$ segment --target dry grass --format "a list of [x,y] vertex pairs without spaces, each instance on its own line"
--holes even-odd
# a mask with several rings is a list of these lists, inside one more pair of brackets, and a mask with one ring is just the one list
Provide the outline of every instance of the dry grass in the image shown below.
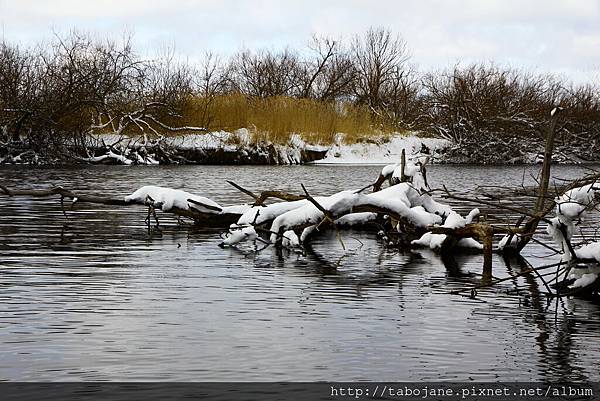
[[248,128],[255,142],[268,141],[276,143],[287,143],[292,134],[299,134],[305,141],[315,144],[330,144],[334,142],[337,133],[345,133],[344,142],[349,143],[367,141],[387,136],[392,132],[374,120],[371,112],[367,108],[346,104],[335,104],[313,100],[284,97],[252,98],[239,94],[231,94],[211,98],[192,97],[185,102],[182,111],[182,119],[175,123],[186,125],[204,126],[210,130],[223,130],[231,132],[240,128]]

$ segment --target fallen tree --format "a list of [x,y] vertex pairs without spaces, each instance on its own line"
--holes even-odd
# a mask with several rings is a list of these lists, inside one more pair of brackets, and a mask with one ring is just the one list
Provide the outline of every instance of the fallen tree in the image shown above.
[[[150,231],[153,217],[158,228],[157,210],[192,220],[195,225],[205,227],[230,227],[220,246],[239,246],[244,242],[258,242],[278,248],[305,248],[310,246],[311,238],[320,232],[333,229],[339,232],[349,227],[368,227],[377,229],[384,246],[406,249],[426,247],[442,254],[471,253],[484,253],[483,275],[491,283],[493,252],[509,255],[519,254],[523,248],[506,246],[525,243],[524,238],[534,238],[528,225],[501,226],[478,220],[481,212],[476,208],[463,217],[448,205],[435,200],[432,192],[425,187],[422,167],[417,163],[400,172],[401,166],[385,166],[381,175],[403,176],[406,181],[396,183],[384,189],[366,194],[366,188],[350,191],[342,191],[329,196],[311,196],[303,185],[304,193],[298,195],[275,191],[265,191],[257,195],[236,184],[233,185],[254,198],[254,204],[222,206],[208,198],[169,188],[145,186],[124,197],[110,197],[75,193],[62,187],[35,190],[13,189],[0,185],[0,194],[13,197],[38,197],[59,196],[64,213],[78,204],[91,203],[123,207],[143,206],[148,208],[147,224]],[[564,274],[555,294],[569,293],[595,285],[599,270],[594,267],[600,260],[600,242],[596,241],[576,247],[570,243],[575,223],[584,213],[598,203],[597,195],[600,191],[600,175],[595,175],[580,181],[578,186],[571,184],[561,196],[553,200],[551,210],[556,209],[556,216],[552,218],[530,213],[531,219],[548,223],[548,230],[564,255],[557,267]],[[493,243],[496,234],[506,234],[494,248]],[[448,192],[441,196],[463,199]],[[283,201],[266,204],[272,197]]]
[[95,195],[79,194],[61,187],[57,187],[46,189],[10,189],[0,184],[0,194],[11,197],[37,197],[60,196],[61,209],[66,215],[65,199],[69,199],[71,211],[76,204],[87,203],[119,206],[142,205],[148,208],[147,224],[149,229],[151,224],[150,216],[154,217],[158,228],[157,209],[175,216],[189,218],[197,225],[209,227],[221,227],[231,222],[235,222],[250,205],[239,205],[227,207],[223,207],[210,199],[179,190],[154,186],[143,186],[130,195],[123,197],[111,197]]
[[[313,196],[302,183],[302,192],[297,194],[268,190],[258,194],[230,181],[231,185],[253,199],[253,204],[222,206],[210,198],[175,189],[145,185],[126,197],[111,197],[76,193],[60,187],[48,189],[10,189],[0,184],[0,194],[12,197],[26,196],[33,197],[59,196],[65,215],[65,199],[70,201],[70,209],[83,202],[125,207],[137,205],[148,208],[146,221],[148,230],[152,230],[152,218],[159,229],[157,210],[191,220],[196,226],[227,228],[220,247],[239,247],[248,242],[277,248],[293,248],[308,249],[313,237],[326,230],[335,230],[342,245],[341,231],[349,227],[376,229],[384,246],[402,249],[428,248],[443,255],[453,255],[466,252],[483,254],[483,286],[500,282],[492,277],[492,254],[521,258],[521,252],[531,240],[537,242],[561,255],[558,263],[535,267],[529,265],[525,272],[534,273],[545,284],[549,296],[569,295],[594,291],[598,288],[600,269],[600,240],[594,237],[581,244],[571,244],[575,227],[587,212],[599,206],[600,174],[590,174],[567,184],[550,194],[550,164],[557,110],[554,110],[547,131],[546,155],[538,187],[533,193],[534,204],[531,210],[504,205],[499,200],[457,195],[446,188],[430,189],[427,178],[427,158],[407,160],[404,154],[399,163],[384,167],[374,182],[361,188],[345,190],[326,196]],[[482,217],[479,206],[511,212],[520,216],[514,223],[502,224]],[[449,204],[441,202],[444,198],[459,202],[468,202],[477,206],[463,216]],[[537,239],[539,223],[545,224],[554,244],[547,244]],[[552,279],[547,281],[540,272],[550,266],[556,268]],[[387,180],[389,186],[381,188]]]

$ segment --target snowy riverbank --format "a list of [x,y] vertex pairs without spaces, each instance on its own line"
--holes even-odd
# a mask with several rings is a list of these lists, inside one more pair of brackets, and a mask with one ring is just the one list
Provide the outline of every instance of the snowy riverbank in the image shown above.
[[[95,137],[94,143],[95,153],[103,152],[103,149],[119,149],[121,155],[128,156],[131,162],[123,161],[122,156],[110,155],[96,156],[88,161],[97,161],[98,157],[103,158],[109,157],[118,162],[129,164],[156,164],[160,161],[158,155],[152,153],[153,148],[156,154],[158,145],[177,154],[183,163],[215,164],[274,164],[283,165],[313,163],[318,164],[386,164],[398,162],[403,148],[408,156],[429,155],[434,159],[439,159],[439,153],[450,147],[451,142],[441,139],[420,137],[413,134],[399,134],[389,137],[376,138],[369,141],[349,144],[345,143],[344,134],[338,134],[334,144],[329,146],[308,144],[298,135],[292,135],[287,144],[278,144],[262,141],[254,141],[251,134],[244,128],[231,133],[223,131],[163,138],[159,143],[146,143],[140,138],[136,141],[131,138],[106,135]],[[147,162],[138,154],[134,159],[131,155],[142,150],[148,153]]]
[[[264,140],[256,141],[253,135],[245,128],[232,132],[222,131],[156,138],[108,134],[90,136],[85,149],[67,144],[63,157],[51,159],[41,156],[20,142],[0,143],[0,164],[57,165],[84,163],[95,164],[151,165],[160,164],[272,165],[317,164],[388,164],[398,162],[403,149],[409,159],[420,156],[428,156],[431,163],[477,164],[533,164],[541,162],[543,154],[543,140],[529,141],[513,139],[508,141],[466,142],[458,145],[444,139],[419,136],[416,132],[369,139],[363,142],[345,143],[344,134],[338,134],[332,145],[318,145],[307,143],[298,135],[292,135],[286,144],[278,144]],[[556,146],[553,158],[556,163],[575,164],[599,161],[593,146],[588,147],[564,143]]]
[[107,152],[116,149],[121,156],[125,156],[130,162],[110,156],[117,161],[124,164],[248,164],[279,165],[302,164],[323,158],[328,149],[327,147],[310,145],[305,142],[297,135],[292,135],[287,144],[277,144],[265,141],[255,142],[247,129],[240,129],[233,132],[219,131],[167,137],[163,137],[157,140],[111,135],[103,135],[95,136],[92,141],[92,150],[95,154],[94,158],[87,160],[93,162],[99,157],[103,157]]
[[286,144],[278,144],[263,140],[257,142],[248,130],[241,129],[234,132],[221,131],[174,136],[166,136],[156,139],[141,136],[131,137],[124,135],[104,134],[91,136],[87,142],[87,147],[73,155],[69,154],[60,159],[48,160],[29,149],[20,147],[20,143],[9,143],[4,149],[0,147],[0,164],[31,164],[35,165],[88,163],[93,164],[153,165],[160,164],[225,164],[288,165],[314,163],[335,164],[386,164],[398,162],[403,148],[409,158],[413,156],[429,155],[435,162],[440,160],[439,154],[451,145],[449,141],[431,138],[422,138],[413,134],[399,134],[389,137],[375,138],[364,142],[348,144],[344,142],[344,134],[337,134],[334,145],[318,145],[307,143],[298,135],[292,135]]
[[86,160],[90,162],[113,162],[125,164],[161,164],[172,163],[195,164],[254,164],[287,165],[312,163],[317,164],[386,164],[398,162],[403,148],[408,157],[428,155],[435,161],[440,159],[440,154],[451,146],[451,142],[441,139],[420,137],[413,134],[399,134],[389,137],[376,138],[369,141],[349,144],[345,143],[343,134],[338,134],[334,144],[329,146],[309,144],[298,135],[292,135],[287,144],[276,144],[264,141],[256,142],[245,128],[232,133],[223,131],[163,138],[159,141],[145,141],[141,138],[118,137],[113,135],[102,135],[94,138],[93,145],[95,156]]
[[395,163],[399,161],[403,148],[409,158],[418,155],[430,155],[434,161],[439,159],[441,153],[451,146],[450,142],[443,139],[420,137],[414,134],[404,135],[399,134],[388,138],[365,142],[349,144],[345,144],[343,140],[343,136],[340,136],[334,145],[329,147],[324,158],[313,162],[316,164],[384,164]]

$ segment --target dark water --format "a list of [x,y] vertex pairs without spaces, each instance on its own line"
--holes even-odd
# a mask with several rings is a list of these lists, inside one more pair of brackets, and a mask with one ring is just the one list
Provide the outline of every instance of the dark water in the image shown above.
[[[256,255],[245,250],[220,249],[218,231],[193,231],[177,228],[172,217],[159,216],[166,229],[150,236],[144,228],[144,208],[118,208],[79,204],[65,221],[57,199],[0,198],[0,378],[11,380],[242,380],[593,380],[600,380],[597,361],[600,356],[600,307],[581,299],[566,299],[549,305],[537,292],[542,286],[531,276],[479,291],[477,299],[448,294],[450,290],[477,283],[482,261],[479,256],[461,256],[458,270],[446,270],[438,256],[426,251],[401,253],[383,249],[371,233],[344,232],[345,252],[333,234],[316,240],[312,254],[277,253],[269,247]],[[147,168],[100,167],[83,169],[0,169],[0,184],[20,188],[60,185],[82,193],[126,194],[145,184],[167,185],[211,197],[224,205],[248,200],[224,181],[230,178],[252,190],[277,189],[299,192],[302,181],[311,192],[324,194],[373,182],[380,166],[228,167],[193,166]],[[444,182],[451,188],[472,188],[478,184],[497,185],[531,183],[537,167],[470,167],[432,166],[429,175],[434,187]],[[520,269],[495,259],[494,276],[503,277]],[[527,284],[530,289],[518,295],[501,293],[516,284]],[[549,251],[533,244],[528,251],[534,262]],[[567,177],[582,170],[572,167],[559,167],[554,174]],[[337,272],[327,267],[338,263]]]

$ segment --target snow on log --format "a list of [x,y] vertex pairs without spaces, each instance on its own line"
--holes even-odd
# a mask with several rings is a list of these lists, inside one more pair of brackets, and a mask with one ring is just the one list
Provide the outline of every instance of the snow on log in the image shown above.
[[507,234],[499,241],[498,246],[498,250],[502,251],[503,250],[508,247],[516,247],[517,244],[519,240],[519,238],[517,235]]
[[[575,279],[575,281],[569,288],[574,289],[586,287],[595,283],[600,274],[600,249],[600,242],[593,242],[579,247],[574,250],[578,261],[589,261],[593,263],[582,265],[586,267],[582,268],[580,264],[573,268],[569,277],[571,279]],[[593,265],[595,261],[597,264]]]
[[253,226],[248,226],[239,229],[231,230],[230,231],[227,236],[219,245],[221,247],[227,246],[231,246],[239,243],[243,241],[257,241],[258,236]]
[[420,191],[424,191],[429,189],[427,182],[425,165],[430,161],[428,157],[417,158],[416,160],[406,162],[404,151],[402,153],[402,158],[400,163],[390,164],[383,167],[377,180],[373,185],[374,191],[375,192],[379,191],[384,181],[388,180],[392,183],[411,182],[414,188]]
[[458,241],[457,246],[461,248],[467,248],[472,249],[483,250],[484,248],[483,244],[472,238],[463,238]]
[[593,242],[582,246],[576,249],[576,253],[578,258],[582,259],[595,260],[600,264],[600,242]]
[[[478,208],[471,210],[466,219],[456,212],[451,210],[441,226],[443,228],[453,229],[462,228],[471,223],[475,217],[479,215],[480,212]],[[440,249],[448,238],[448,234],[436,234],[431,232],[427,232],[418,239],[412,241],[412,244],[430,248],[431,249]],[[458,241],[457,246],[466,248],[483,249],[483,245],[471,238],[463,238]]]
[[[243,230],[247,226],[260,227],[270,234],[270,241],[281,246],[296,246],[306,240],[308,236],[326,221],[335,226],[354,226],[366,224],[386,215],[394,224],[394,229],[399,232],[410,231],[411,235],[417,232],[420,237],[431,227],[441,227],[450,230],[463,227],[471,223],[480,214],[478,209],[473,209],[466,218],[453,211],[450,206],[437,202],[428,193],[423,193],[411,183],[403,182],[369,194],[364,194],[356,190],[345,190],[329,196],[320,196],[310,197],[307,192],[306,199],[277,203],[265,206],[255,206],[245,211],[236,224],[231,225],[230,236],[235,231]],[[422,241],[414,241],[413,245],[423,245],[438,248],[449,235],[448,234],[425,234]],[[456,239],[456,246],[482,249],[482,245],[473,239],[469,240],[463,237],[469,237],[468,233]],[[233,245],[248,239],[239,235],[224,244]],[[422,172],[418,166],[408,172],[414,177]],[[389,168],[385,172],[391,174],[393,169]]]
[[572,289],[579,288],[581,288],[586,287],[592,284],[596,281],[598,277],[598,273],[584,273],[578,278],[577,278],[573,284],[568,287]]
[[199,224],[207,226],[226,226],[238,220],[243,213],[250,209],[250,205],[236,205],[223,207],[211,199],[201,196],[195,195],[185,191],[165,187],[155,186],[144,186],[124,198],[124,202],[128,204],[132,203],[145,205],[181,216],[184,216],[192,219]]
[[294,231],[290,230],[283,233],[282,246],[285,247],[289,248],[298,247],[300,244],[300,240],[296,233]]
[[556,215],[573,220],[578,218],[586,209],[589,206],[594,202],[595,195],[597,190],[600,190],[600,185],[594,183],[575,188],[574,188],[566,192],[562,195],[556,198],[555,202],[556,204]]
[[360,213],[353,213],[345,215],[334,221],[337,226],[350,227],[364,225],[377,219],[377,213],[369,212],[362,212]]
[[[302,207],[311,203],[307,200],[302,200],[287,202],[280,202],[265,206],[254,206],[245,211],[237,222],[237,225],[241,226],[251,224],[261,225],[262,224],[271,221],[280,215],[287,212]],[[317,201],[322,201],[323,197],[316,197]]]
[[75,193],[59,186],[45,189],[10,189],[0,183],[0,195],[5,195],[11,197],[24,196],[37,197],[61,196],[61,206],[64,199],[72,199],[72,205],[79,203],[88,203],[118,206],[137,205],[147,206],[180,216],[191,218],[198,224],[208,226],[226,226],[238,220],[241,215],[250,208],[250,205],[236,205],[224,207],[208,198],[191,194],[187,192],[170,188],[166,188],[155,186],[143,186],[130,195],[126,196],[114,197],[103,195],[96,195]]
[[555,217],[550,219],[546,230],[563,253],[563,261],[568,261],[580,257],[571,246],[570,241],[575,230],[575,221],[582,218],[585,211],[594,203],[596,192],[600,190],[600,186],[595,182],[571,189],[555,199]]
[[[598,180],[600,176],[594,175],[581,179],[578,183],[587,182],[587,184],[578,186],[573,185],[561,195],[555,198],[551,206],[545,209],[541,201],[545,198],[540,196],[536,210],[533,214],[529,214],[529,221],[521,228],[517,228],[502,238],[498,245],[498,250],[503,251],[514,249],[520,251],[528,242],[536,228],[539,221],[543,221],[547,223],[546,231],[564,253],[563,260],[567,261],[572,259],[573,253],[570,249],[570,240],[575,227],[575,222],[583,217],[585,211],[593,205],[596,197],[600,192],[600,187]],[[544,217],[554,209],[555,217],[551,219]]]
[[185,210],[192,208],[197,209],[206,213],[221,213],[223,208],[218,204],[212,200],[205,197],[199,196],[180,190],[170,188],[155,186],[144,186],[124,198],[125,202],[130,203],[139,203],[153,206],[155,208],[165,211],[169,211],[174,208]]

